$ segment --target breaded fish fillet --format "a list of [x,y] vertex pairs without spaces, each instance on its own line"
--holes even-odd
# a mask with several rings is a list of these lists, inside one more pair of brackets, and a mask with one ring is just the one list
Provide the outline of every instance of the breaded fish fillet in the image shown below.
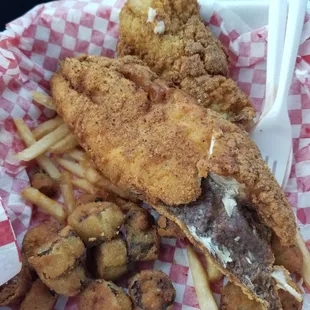
[[257,299],[268,309],[276,309],[279,302],[271,275],[274,258],[270,246],[271,229],[278,236],[282,244],[289,245],[295,243],[296,227],[293,213],[281,189],[261,157],[257,148],[246,132],[220,117],[216,112],[198,106],[193,98],[163,81],[139,60],[129,56],[117,60],[93,56],[83,56],[78,58],[69,58],[62,62],[60,70],[51,78],[51,89],[53,98],[57,111],[74,131],[80,143],[101,172],[115,184],[134,193],[141,199],[149,203],[161,213],[178,224],[192,242],[201,247],[213,260],[216,265],[249,295]]
[[[120,14],[120,36],[119,50],[120,54],[124,53],[131,52],[144,59],[149,65],[158,75],[162,75],[166,79],[175,82],[179,82],[187,76],[197,76],[206,74],[227,76],[228,72],[228,58],[224,49],[218,40],[214,38],[210,30],[204,25],[200,16],[198,4],[196,0],[128,0],[124,6]],[[163,27],[162,31],[156,31],[156,26],[163,21]]]
[[[247,296],[243,294],[242,290],[238,287],[232,284],[233,283],[229,283],[224,286],[222,290],[221,309],[224,310],[263,310],[262,306],[254,300],[250,300]],[[302,310],[302,302],[295,299],[296,298],[287,291],[283,289],[279,289],[279,294],[283,310]],[[291,289],[295,290],[300,295],[300,290],[295,283],[290,281]]]
[[135,55],[144,60],[152,70],[165,79],[171,81],[196,99],[197,103],[221,113],[226,118],[239,124],[248,125],[255,115],[255,111],[246,95],[237,86],[234,81],[228,78],[228,58],[221,44],[204,24],[200,16],[198,2],[193,0],[128,0],[120,13],[120,40],[118,46],[118,56]]

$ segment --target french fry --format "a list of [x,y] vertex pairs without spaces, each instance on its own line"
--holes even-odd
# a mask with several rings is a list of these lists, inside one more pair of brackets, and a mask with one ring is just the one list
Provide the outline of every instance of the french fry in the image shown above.
[[299,231],[298,230],[296,238],[297,244],[299,247],[302,253],[303,258],[303,262],[302,267],[300,273],[303,278],[304,282],[309,290],[310,288],[310,254],[308,249]]
[[82,161],[86,157],[86,153],[83,150],[75,149],[67,153],[68,156],[77,161]]
[[[81,178],[85,178],[89,183],[93,184],[100,189],[101,187],[106,190],[114,193],[123,198],[128,199],[132,201],[136,201],[138,199],[129,193],[123,190],[113,184],[99,172],[93,167],[91,167],[91,163],[88,160],[85,154],[83,157],[79,154],[83,159],[78,164],[69,160],[65,159],[57,158],[56,161],[64,168],[77,176]],[[67,154],[70,156],[70,153]]]
[[45,152],[54,144],[61,139],[70,132],[69,128],[66,124],[62,124],[55,130],[34,143],[32,145],[16,155],[16,158],[20,160],[27,161],[28,161],[32,160]]
[[85,178],[91,183],[96,185],[97,187],[102,188],[110,192],[112,192],[123,198],[124,198],[128,199],[132,201],[136,201],[138,199],[132,195],[128,192],[121,189],[117,186],[112,183],[99,172],[94,168],[90,166],[90,164],[88,160],[84,158],[83,162],[81,162],[81,166],[86,167],[84,168],[88,167],[85,171]]
[[99,188],[101,187],[110,192],[112,192],[125,199],[127,199],[134,202],[138,200],[137,199],[134,195],[127,191],[123,190],[109,181],[108,179],[103,176],[102,175],[100,179],[97,184],[97,185]]
[[43,169],[53,180],[58,181],[60,177],[60,172],[54,163],[50,158],[45,155],[40,155],[40,156],[36,158],[36,161],[42,170]]
[[[42,169],[47,172],[47,173],[52,179],[57,180],[60,178],[60,172],[56,166],[50,158],[44,155],[41,155],[36,158],[36,160],[38,164],[41,168]],[[22,139],[25,143],[27,147],[29,147],[35,143],[36,141],[32,133],[25,123],[22,119],[14,119],[14,122],[17,128],[19,134]]]
[[97,191],[95,187],[89,182],[85,179],[77,178],[72,180],[72,184],[86,192],[91,194],[95,194]]
[[191,246],[187,246],[187,253],[189,264],[192,274],[195,288],[199,305],[201,310],[214,310],[219,309],[217,305],[214,298],[209,285],[208,277],[201,263],[196,254]]
[[88,181],[94,184],[97,184],[95,183],[100,182],[103,177],[97,170],[92,167],[89,167],[85,172],[85,176]]
[[207,272],[209,279],[209,280],[211,283],[215,283],[219,281],[223,276],[223,275],[219,269],[215,266],[214,265],[209,258],[209,257],[206,256],[207,264]]
[[41,138],[54,130],[64,122],[60,116],[56,116],[56,117],[45,122],[40,125],[33,130],[32,132],[36,140],[40,139]]
[[64,198],[64,203],[68,212],[70,215],[75,208],[76,204],[73,187],[72,180],[72,176],[68,171],[64,171],[61,175],[60,180],[60,186],[63,198]]
[[74,134],[72,133],[70,133],[61,140],[52,146],[51,147],[49,150],[51,153],[56,154],[61,154],[69,151],[75,148],[78,144],[78,142]]
[[55,110],[55,107],[52,101],[52,97],[51,97],[47,95],[36,91],[32,91],[32,96],[35,101],[40,104],[50,109]]
[[85,171],[89,168],[90,168],[91,165],[87,157],[87,155],[83,157],[82,160],[79,161],[79,163],[83,168]]
[[61,158],[56,158],[57,163],[65,169],[75,175],[81,178],[85,178],[85,169],[79,164],[70,160],[65,159]]
[[42,209],[52,216],[58,221],[62,223],[66,222],[67,214],[62,205],[46,196],[40,192],[40,191],[32,187],[28,187],[23,190],[22,195],[24,199],[29,201],[38,207]]

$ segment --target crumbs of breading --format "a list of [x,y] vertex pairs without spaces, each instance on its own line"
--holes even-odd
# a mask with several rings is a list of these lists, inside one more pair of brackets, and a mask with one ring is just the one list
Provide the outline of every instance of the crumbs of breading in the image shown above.
[[264,306],[256,301],[257,300],[250,300],[247,295],[246,295],[242,292],[241,288],[230,282],[223,287],[223,288],[221,292],[222,296],[221,305],[221,309],[226,310],[236,310],[240,308],[250,310],[264,310]]
[[219,75],[216,76],[204,75],[197,77],[187,77],[183,79],[180,85],[181,89],[192,96],[201,104],[208,107],[213,110],[221,113],[225,118],[230,120],[230,121],[246,125],[247,121],[255,117],[256,113],[251,105],[248,97],[236,84],[233,80]]

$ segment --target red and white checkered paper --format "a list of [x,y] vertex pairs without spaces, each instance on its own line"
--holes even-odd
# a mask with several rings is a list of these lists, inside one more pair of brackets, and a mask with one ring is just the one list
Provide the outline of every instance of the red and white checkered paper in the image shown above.
[[[125,0],[64,0],[40,5],[21,17],[7,25],[7,30],[0,34],[0,194],[4,208],[0,207],[0,284],[6,281],[2,271],[10,265],[10,260],[3,254],[7,246],[14,244],[20,245],[23,237],[29,226],[37,223],[48,217],[20,199],[20,193],[29,182],[25,163],[16,161],[14,154],[25,147],[17,135],[12,118],[23,118],[31,128],[53,116],[53,112],[33,104],[30,92],[34,90],[48,92],[50,77],[57,67],[59,60],[69,56],[75,56],[83,53],[115,57],[118,38],[118,14]],[[286,194],[295,212],[302,235],[310,247],[310,90],[310,23],[308,15],[306,19],[296,67],[296,74],[293,81],[288,102],[289,113],[292,125],[293,135],[294,158],[290,177],[286,190]],[[231,76],[250,97],[255,107],[259,110],[263,102],[265,90],[265,66],[267,31],[266,27],[254,30],[243,23],[238,16],[228,10],[219,9],[215,6],[210,20],[206,21],[214,33],[229,51],[232,64]],[[169,275],[172,280],[177,292],[174,310],[199,309],[186,255],[184,242],[171,239],[162,239],[160,256],[157,261],[141,264],[141,268],[161,269]],[[60,298],[57,303],[55,309],[76,309],[75,299]],[[216,299],[220,300],[220,289],[223,283],[212,286]],[[305,294],[304,309],[310,309],[310,291]],[[16,241],[11,229],[11,225],[16,236]],[[15,265],[14,274],[19,269]]]

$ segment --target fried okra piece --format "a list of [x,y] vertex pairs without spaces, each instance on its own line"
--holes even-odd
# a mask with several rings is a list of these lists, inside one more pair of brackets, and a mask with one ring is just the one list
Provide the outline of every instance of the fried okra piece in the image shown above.
[[39,279],[38,279],[32,284],[31,288],[25,297],[23,301],[20,306],[20,310],[53,310],[57,300],[57,295],[49,290],[49,288]]
[[37,172],[32,176],[31,181],[32,186],[37,189],[42,193],[49,197],[54,197],[57,193],[59,188],[58,183],[45,173],[41,172]]
[[91,247],[96,245],[103,241],[108,241],[115,237],[119,232],[120,228],[124,221],[125,217],[121,210],[116,204],[108,202],[93,202],[77,206],[76,208],[68,218],[68,222],[73,228],[87,246]]
[[21,271],[14,277],[9,281],[1,286],[0,287],[0,306],[5,306],[13,304],[19,301],[19,299],[25,295],[29,289],[31,285],[32,279],[31,274],[27,265],[23,263],[23,265]]
[[22,252],[25,258],[28,260],[28,258],[35,255],[39,247],[48,242],[57,236],[62,227],[57,221],[51,220],[49,221],[43,222],[32,228],[25,234],[22,245]]
[[290,273],[294,273],[295,272],[299,273],[303,263],[303,257],[301,251],[297,245],[287,246],[286,247],[282,246],[278,237],[274,235],[273,235],[271,243],[272,250],[275,256],[275,265],[277,265],[284,266]]
[[136,310],[171,310],[173,306],[176,294],[176,292],[173,286],[171,281],[167,275],[161,271],[149,270],[144,270],[137,274],[129,280],[129,293],[133,301]]
[[44,279],[43,282],[48,286],[50,290],[54,291],[55,293],[70,297],[78,295],[81,290],[86,282],[87,279],[84,267],[81,265],[79,265],[58,277],[54,279]]
[[82,241],[70,226],[67,226],[58,232],[57,236],[37,249],[36,254],[28,259],[29,263],[36,271],[43,282],[46,279],[54,279],[62,275],[68,271],[76,266],[85,252],[85,247]]
[[158,233],[161,237],[172,238],[183,238],[185,237],[184,234],[177,224],[165,217],[161,215],[158,219],[157,222],[158,229]]
[[126,233],[126,239],[128,250],[129,259],[132,261],[143,261],[154,260],[158,258],[159,249],[160,245],[160,240],[154,220],[147,210],[138,207],[134,207],[127,213],[125,225]]
[[118,279],[128,271],[128,265],[127,248],[126,243],[121,235],[111,240],[104,242],[97,246],[92,249],[93,258],[96,266],[96,275],[100,278],[111,281],[114,281]]
[[87,309],[98,310],[104,309],[113,310],[132,310],[132,303],[129,297],[122,289],[111,282],[107,282],[103,280],[94,280],[84,289],[79,296],[77,305],[79,310],[83,310]]

